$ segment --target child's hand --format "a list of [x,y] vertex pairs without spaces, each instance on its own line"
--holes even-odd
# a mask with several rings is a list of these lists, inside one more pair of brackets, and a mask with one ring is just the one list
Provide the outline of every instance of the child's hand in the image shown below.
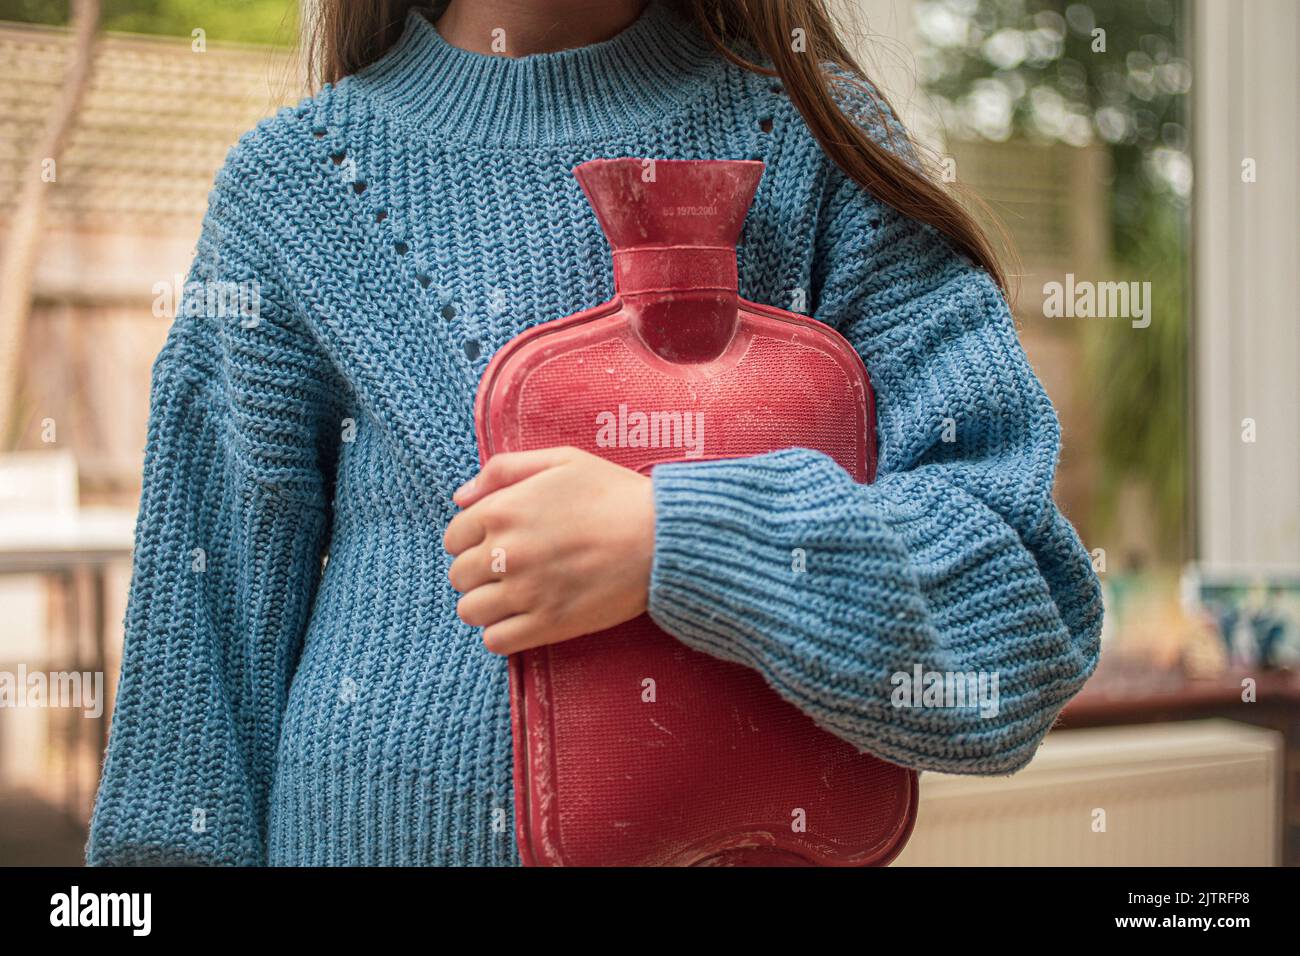
[[452,498],[463,510],[448,525],[443,546],[455,558],[449,570],[450,582],[463,596],[457,604],[458,615],[468,625],[485,627],[484,644],[493,653],[507,654],[599,631],[636,617],[646,609],[654,539],[654,509],[652,479],[577,449],[567,447],[495,455],[476,478],[456,491]]

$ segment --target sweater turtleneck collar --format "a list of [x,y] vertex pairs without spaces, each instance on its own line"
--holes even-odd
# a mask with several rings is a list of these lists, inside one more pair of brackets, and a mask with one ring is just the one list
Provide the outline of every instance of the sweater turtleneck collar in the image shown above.
[[693,25],[657,0],[651,0],[638,19],[609,40],[577,48],[516,58],[471,52],[449,44],[420,10],[411,10],[399,41],[381,59],[356,75],[357,83],[395,114],[448,142],[512,145],[538,145],[587,142],[662,125],[663,119],[717,81],[717,72],[725,62]]

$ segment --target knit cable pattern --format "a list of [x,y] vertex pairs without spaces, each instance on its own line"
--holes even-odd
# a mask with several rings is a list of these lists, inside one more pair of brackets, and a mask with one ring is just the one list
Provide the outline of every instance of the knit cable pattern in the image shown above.
[[[876,484],[858,488],[826,458],[800,449],[743,461],[685,463],[656,470],[657,538],[650,607],[655,620],[690,646],[755,667],[786,697],[852,743],[917,768],[1006,773],[1022,765],[1096,662],[1101,605],[1086,553],[1050,498],[1059,440],[1057,421],[1020,348],[1005,303],[986,277],[956,257],[940,238],[884,208],[830,166],[778,85],[717,58],[692,26],[657,4],[610,42],[516,61],[455,50],[416,12],[397,46],[378,63],[263,123],[240,140],[217,177],[180,314],[156,363],[122,676],[87,855],[93,864],[515,864],[507,669],[457,617],[440,538],[454,511],[449,494],[477,470],[471,406],[479,377],[493,352],[525,329],[603,302],[613,293],[609,248],[570,170],[591,157],[760,158],[768,164],[739,249],[740,290],[747,298],[810,312],[840,330],[861,351],[877,390],[881,460]],[[991,719],[965,709],[901,709],[890,706],[890,675],[913,667],[998,672],[1002,705]],[[255,315],[231,308],[223,289],[255,288]],[[806,554],[806,572],[791,574],[792,550]]]

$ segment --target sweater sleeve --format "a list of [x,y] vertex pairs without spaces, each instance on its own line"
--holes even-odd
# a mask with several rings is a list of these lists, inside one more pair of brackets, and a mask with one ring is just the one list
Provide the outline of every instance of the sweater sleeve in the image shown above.
[[[842,176],[830,194],[814,266],[815,316],[843,333],[864,358],[876,394],[879,462],[876,482],[863,487],[823,454],[800,448],[745,459],[680,463],[655,468],[656,539],[649,605],[653,620],[690,647],[757,669],[775,690],[828,730],[864,750],[908,767],[958,773],[1008,774],[1026,765],[1067,700],[1078,691],[1097,663],[1102,612],[1099,586],[1079,537],[1052,501],[1052,487],[1059,448],[1058,420],[1020,345],[1005,299],[987,274],[958,257],[940,235],[875,202],[853,182]],[[994,706],[905,695],[918,674],[985,678]]]
[[121,674],[106,758],[91,824],[87,857],[90,865],[263,864],[267,805],[280,724],[326,547],[332,437],[340,428],[329,380],[285,293],[274,281],[273,255],[258,248],[256,222],[241,210],[256,208],[245,191],[257,188],[248,171],[233,157],[218,178],[176,318],[153,368],[150,416]]

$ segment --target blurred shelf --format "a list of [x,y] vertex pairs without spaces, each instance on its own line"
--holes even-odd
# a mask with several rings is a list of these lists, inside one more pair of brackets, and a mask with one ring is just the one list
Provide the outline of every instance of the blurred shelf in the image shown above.
[[[1199,710],[1275,705],[1300,710],[1300,673],[1292,671],[1270,671],[1230,673],[1211,678],[1194,678],[1175,672],[1152,669],[1126,668],[1109,673],[1100,670],[1077,697],[1068,704],[1062,715],[1062,725],[1073,727],[1098,726],[1163,718],[1171,710],[1185,712],[1189,717]],[[1243,680],[1255,680],[1255,703],[1242,701]]]

